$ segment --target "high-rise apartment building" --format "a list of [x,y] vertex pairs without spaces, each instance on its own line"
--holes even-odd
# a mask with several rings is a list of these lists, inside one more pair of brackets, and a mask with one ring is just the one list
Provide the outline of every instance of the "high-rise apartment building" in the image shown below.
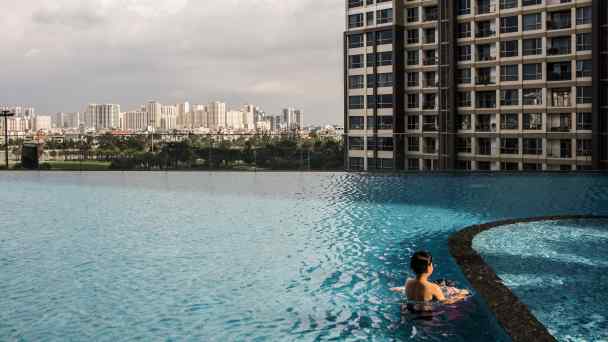
[[142,110],[136,110],[123,113],[123,125],[122,129],[129,131],[143,131],[147,129],[149,125],[148,115],[146,111]]
[[218,130],[216,129],[226,128],[226,104],[221,102],[216,101],[209,104],[207,109],[208,117],[207,127],[212,130]]
[[155,128],[160,128],[162,124],[161,122],[162,118],[162,110],[163,106],[161,103],[154,101],[149,101],[145,106],[145,110],[147,114],[148,126]]
[[399,170],[548,170],[608,169],[608,20],[608,1],[602,0],[346,0],[344,113],[348,164],[350,170],[394,169]]
[[98,130],[120,129],[120,105],[114,104],[89,104],[84,117],[84,121],[85,127]]
[[299,130],[303,128],[303,113],[301,110],[293,108],[285,108],[282,112],[282,122],[286,125],[286,129],[291,130]]

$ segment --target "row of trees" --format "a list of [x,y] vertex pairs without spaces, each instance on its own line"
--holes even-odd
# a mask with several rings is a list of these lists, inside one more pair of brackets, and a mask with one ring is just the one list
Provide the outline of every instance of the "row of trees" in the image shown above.
[[280,170],[344,170],[344,149],[340,140],[333,138],[322,138],[315,135],[302,139],[291,136],[272,136],[266,135],[244,136],[201,136],[195,135],[176,137],[155,135],[114,136],[109,134],[96,137],[88,137],[79,140],[47,141],[44,146],[51,158],[67,160],[93,160],[110,162],[112,169],[122,170],[155,169],[257,169]]

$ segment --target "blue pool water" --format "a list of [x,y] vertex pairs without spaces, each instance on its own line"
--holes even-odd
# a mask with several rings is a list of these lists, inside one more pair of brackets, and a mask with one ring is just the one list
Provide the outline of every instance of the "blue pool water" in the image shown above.
[[473,246],[504,282],[531,310],[534,315],[547,327],[551,334],[561,341],[608,341],[608,335],[608,254],[608,220],[563,220],[520,224],[500,227],[479,234],[473,242]]
[[420,248],[433,252],[437,277],[449,278],[468,286],[448,252],[447,237],[464,226],[503,218],[575,213],[608,214],[608,176],[364,176],[344,174],[269,173],[0,173],[0,205],[2,209],[0,244],[0,340],[49,341],[124,341],[128,340],[281,341],[349,340],[501,341],[508,340],[477,296],[455,310],[447,310],[431,322],[400,319],[400,297],[387,289],[405,283],[409,254]]

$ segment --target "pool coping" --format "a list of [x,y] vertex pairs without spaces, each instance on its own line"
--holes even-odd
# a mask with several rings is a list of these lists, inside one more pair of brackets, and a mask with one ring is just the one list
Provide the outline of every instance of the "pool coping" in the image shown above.
[[555,337],[551,335],[545,326],[533,315],[529,309],[502,281],[493,270],[472,247],[473,239],[479,234],[485,231],[502,226],[524,223],[547,221],[584,219],[608,219],[608,216],[586,215],[557,215],[518,219],[510,219],[475,225],[467,227],[450,236],[449,241],[449,251],[470,283],[481,296],[495,316],[499,323],[514,342],[543,341],[557,341]]

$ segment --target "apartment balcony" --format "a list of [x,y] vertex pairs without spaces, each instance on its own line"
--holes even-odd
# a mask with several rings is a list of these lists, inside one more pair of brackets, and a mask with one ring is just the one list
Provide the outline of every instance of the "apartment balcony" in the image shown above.
[[478,30],[476,34],[476,38],[485,38],[492,37],[496,35],[496,30],[492,29],[484,29],[482,30]]
[[423,123],[422,128],[424,133],[425,132],[436,132],[438,131],[438,127],[436,123]]
[[549,5],[553,5],[564,4],[571,3],[574,1],[572,0],[546,0],[546,4]]
[[481,54],[477,56],[477,61],[494,61],[496,60],[496,56],[493,56],[489,54]]
[[428,154],[436,154],[437,152],[437,150],[435,146],[425,146],[423,150],[423,153]]
[[556,19],[552,20],[548,20],[546,23],[547,30],[554,30],[569,29],[572,27],[570,19]]
[[558,55],[564,55],[571,54],[572,50],[571,47],[555,47],[551,48],[548,48],[547,50],[547,54],[551,56]]
[[489,123],[479,123],[474,127],[476,128],[476,132],[485,132],[489,133],[492,132],[496,132],[496,127],[493,125]]
[[560,159],[568,159],[572,158],[572,153],[570,148],[566,149],[560,149],[556,151],[551,151],[553,150],[548,151],[547,156],[547,157],[551,158]]
[[519,147],[503,147],[500,149],[500,153],[503,154],[514,155],[518,155],[519,153]]
[[496,79],[495,77],[487,76],[481,75],[483,76],[477,76],[476,80],[476,84],[479,85],[495,85],[496,83]]
[[565,133],[570,132],[571,128],[571,126],[569,125],[557,125],[559,126],[554,126],[550,127],[550,132],[559,133]]
[[572,80],[572,73],[549,73],[548,76],[548,81],[568,81]]
[[488,156],[492,155],[492,153],[491,144],[480,144],[482,145],[478,145],[477,148],[476,154],[480,155],[484,155]]
[[425,58],[427,59],[423,59],[423,65],[428,66],[433,65],[437,65],[438,61],[437,62],[437,58]]
[[438,87],[438,82],[435,80],[424,80],[423,83],[423,87],[428,88],[434,88]]
[[477,14],[480,15],[496,13],[497,9],[497,7],[495,3],[485,3],[483,4],[478,4],[477,10]]
[[436,103],[424,103],[422,107],[423,107],[423,110],[435,110],[437,108]]

